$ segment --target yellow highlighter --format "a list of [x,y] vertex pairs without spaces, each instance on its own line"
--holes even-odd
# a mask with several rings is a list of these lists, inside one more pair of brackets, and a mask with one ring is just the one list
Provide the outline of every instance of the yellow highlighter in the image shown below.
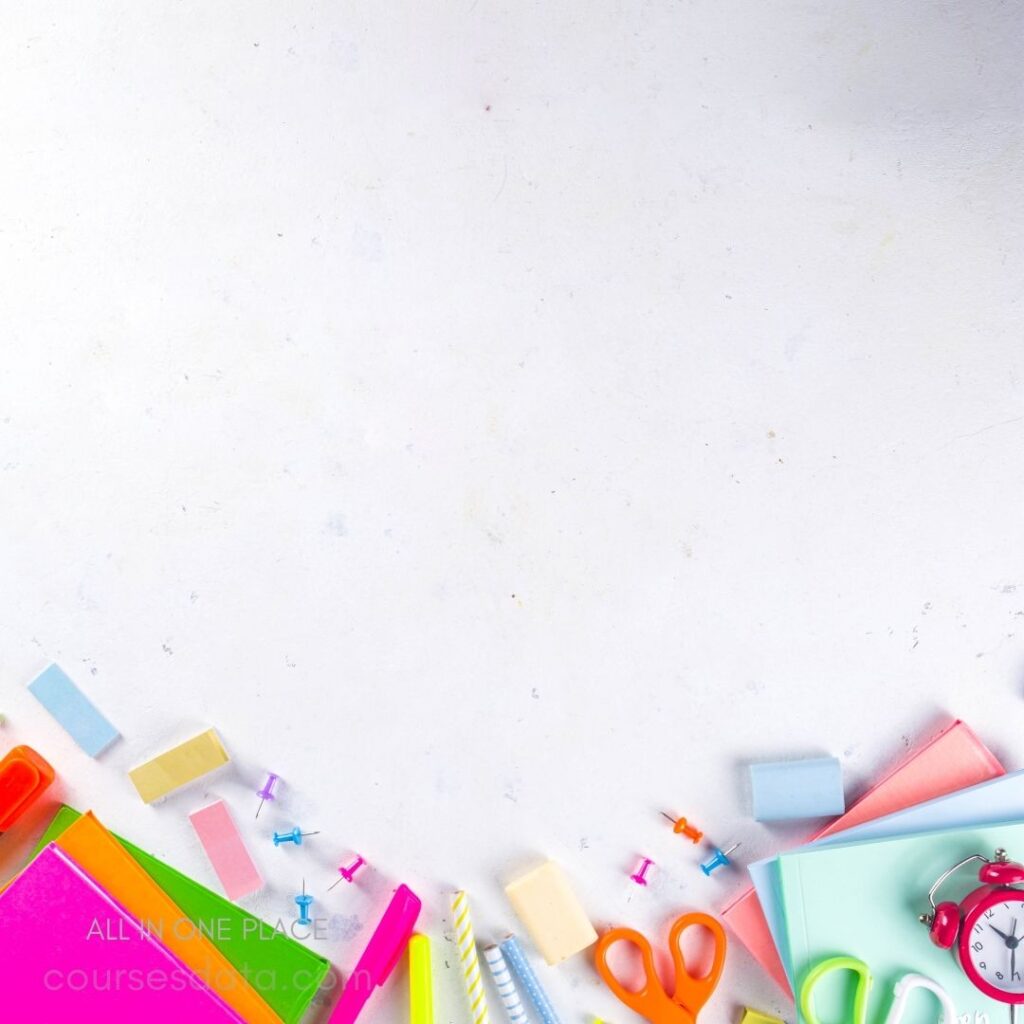
[[410,996],[410,1024],[433,1024],[434,1018],[430,944],[427,936],[420,934],[413,934],[408,944]]

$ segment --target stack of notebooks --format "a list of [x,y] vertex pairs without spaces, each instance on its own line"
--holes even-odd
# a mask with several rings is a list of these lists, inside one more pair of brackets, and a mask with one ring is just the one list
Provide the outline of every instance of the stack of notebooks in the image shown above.
[[62,807],[50,825],[28,866],[0,893],[0,961],[5,964],[3,989],[4,1019],[19,1020],[72,1020],[85,1024],[122,1020],[145,1021],[149,1024],[225,1024],[296,1024],[305,1013],[330,968],[328,962],[291,938],[107,830],[93,816]]
[[[875,980],[869,1019],[882,1019],[896,981],[909,972],[918,972],[940,983],[950,994],[961,1021],[1008,1020],[1009,1008],[976,990],[957,964],[953,953],[936,948],[917,916],[928,911],[928,889],[947,868],[976,852],[990,858],[998,847],[1005,848],[1011,860],[1024,860],[1024,771],[1006,775],[996,759],[963,723],[957,722],[878,784],[863,801],[808,844],[749,867],[755,890],[740,897],[724,913],[742,941],[792,991],[798,991],[808,970],[824,958],[847,954],[866,962]],[[816,1013],[822,1021],[839,1022],[849,1019],[849,992],[836,985],[816,991]],[[979,886],[976,864],[953,875],[938,896],[958,902]],[[902,1024],[935,1024],[938,1006],[924,996],[908,1004]],[[921,771],[921,757],[930,768]]]

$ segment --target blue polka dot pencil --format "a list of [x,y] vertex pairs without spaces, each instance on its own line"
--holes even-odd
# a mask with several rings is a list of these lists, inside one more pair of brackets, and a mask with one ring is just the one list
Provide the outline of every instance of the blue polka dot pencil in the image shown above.
[[553,1005],[541,985],[535,973],[529,963],[518,939],[514,936],[509,936],[499,947],[512,970],[527,992],[544,1024],[561,1024]]
[[484,958],[489,968],[500,998],[505,1009],[511,1024],[528,1024],[528,1017],[513,978],[499,947],[494,944],[484,949]]

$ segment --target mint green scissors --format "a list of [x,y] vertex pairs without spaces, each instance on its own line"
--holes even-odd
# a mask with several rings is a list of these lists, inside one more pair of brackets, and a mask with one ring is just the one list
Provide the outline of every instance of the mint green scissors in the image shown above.
[[[837,956],[819,962],[806,975],[800,990],[800,1007],[801,1015],[806,1024],[822,1024],[816,1013],[813,994],[816,987],[823,978],[837,971],[852,971],[856,976],[852,1005],[843,1015],[841,1020],[829,1024],[868,1024],[868,1000],[874,979],[867,964],[856,958],[848,956]],[[922,988],[934,993],[941,1006],[943,1024],[957,1024],[957,1014],[952,999],[943,987],[929,978],[915,973],[908,973],[896,982],[892,1003],[884,1020],[884,1024],[900,1024],[910,995],[914,990]]]

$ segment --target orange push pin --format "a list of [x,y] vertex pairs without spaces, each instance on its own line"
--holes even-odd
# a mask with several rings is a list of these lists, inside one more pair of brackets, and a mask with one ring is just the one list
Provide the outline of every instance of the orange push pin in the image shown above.
[[675,833],[683,835],[690,839],[695,844],[699,843],[703,837],[704,833],[692,825],[688,823],[685,817],[675,819],[666,812],[661,812],[663,817],[673,823],[673,829]]
[[56,774],[50,764],[29,746],[21,745],[10,750],[0,763],[0,836],[8,829],[36,800],[53,781]]

